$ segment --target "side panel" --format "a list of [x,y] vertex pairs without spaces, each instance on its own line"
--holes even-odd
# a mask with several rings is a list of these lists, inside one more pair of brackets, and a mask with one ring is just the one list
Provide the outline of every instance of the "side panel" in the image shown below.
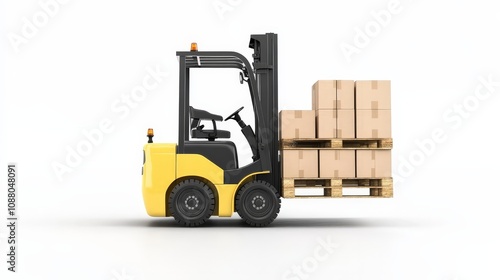
[[143,198],[147,213],[151,216],[159,217],[163,217],[166,215],[165,210],[165,193],[170,184],[175,180],[176,156],[176,144],[155,144],[147,144],[144,146],[145,160],[143,168],[142,185]]
[[238,185],[236,184],[224,184],[222,185],[216,185],[216,186],[218,193],[219,199],[218,204],[219,208],[218,211],[218,216],[223,217],[231,217],[234,211],[234,204],[235,194],[238,187]]
[[216,165],[205,157],[201,155],[197,154],[177,154],[177,163],[176,178],[195,176],[204,178],[211,182],[212,184],[216,185],[223,184],[223,170]]

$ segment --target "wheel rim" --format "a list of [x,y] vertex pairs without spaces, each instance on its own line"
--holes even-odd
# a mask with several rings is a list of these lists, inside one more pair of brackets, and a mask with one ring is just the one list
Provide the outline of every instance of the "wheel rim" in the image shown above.
[[205,194],[199,190],[194,188],[187,188],[187,187],[180,191],[176,200],[176,207],[181,214],[190,218],[195,218],[202,217],[206,210],[207,206]]
[[249,192],[245,197],[244,201],[244,205],[246,212],[250,214],[253,217],[258,218],[262,218],[267,216],[272,213],[273,207],[273,199],[267,191],[259,189],[256,189]]

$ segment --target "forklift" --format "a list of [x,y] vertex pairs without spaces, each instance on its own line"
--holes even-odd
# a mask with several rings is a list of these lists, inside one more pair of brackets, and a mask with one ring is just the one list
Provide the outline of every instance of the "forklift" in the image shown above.
[[[149,139],[143,150],[142,191],[145,205],[148,215],[156,217],[168,217],[173,216],[176,222],[185,226],[201,226],[213,215],[230,218],[235,211],[249,225],[259,227],[269,225],[279,214],[282,194],[281,187],[282,181],[279,151],[278,124],[278,94],[277,33],[251,35],[249,46],[253,50],[252,65],[241,53],[226,51],[198,51],[197,44],[192,42],[190,51],[176,51],[179,62],[179,103],[178,144],[153,143],[154,130],[150,128],[147,134]],[[253,107],[255,130],[244,122],[239,114],[243,106],[225,118],[221,116],[190,106],[190,72],[191,68],[234,68],[239,70],[240,84],[247,83]],[[223,121],[233,120],[237,122],[252,151],[252,162],[244,166],[238,165],[238,154],[235,144],[229,140],[231,136],[229,131],[218,129],[217,123]],[[206,129],[204,124],[211,124],[211,129]]]

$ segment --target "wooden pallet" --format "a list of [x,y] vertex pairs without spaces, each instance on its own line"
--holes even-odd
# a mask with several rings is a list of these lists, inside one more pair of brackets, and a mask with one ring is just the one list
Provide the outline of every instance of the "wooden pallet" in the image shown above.
[[[335,198],[358,197],[375,197],[388,198],[393,197],[393,182],[392,178],[283,178],[283,198]],[[369,189],[369,195],[344,195],[342,191],[348,188],[362,188]],[[323,190],[322,194],[312,195],[297,195],[296,190],[301,188],[308,189],[321,189]]]
[[321,139],[309,138],[298,138],[294,139],[281,139],[281,148],[284,149],[393,149],[393,138],[333,138],[327,139],[319,138]]

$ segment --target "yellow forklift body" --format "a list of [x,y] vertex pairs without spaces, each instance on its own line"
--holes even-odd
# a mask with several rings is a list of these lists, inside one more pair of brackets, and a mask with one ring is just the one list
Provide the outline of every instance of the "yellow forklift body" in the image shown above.
[[225,217],[230,217],[234,212],[234,200],[238,187],[253,179],[255,175],[269,173],[269,171],[256,172],[248,175],[237,184],[224,184],[224,171],[219,167],[204,156],[197,154],[176,154],[176,144],[155,144],[146,144],[144,147],[145,159],[143,169],[143,178],[142,187],[144,202],[147,212],[150,216],[161,217],[167,216],[168,202],[166,199],[167,193],[178,179],[187,178],[199,178],[210,183],[215,189],[217,199],[216,203],[217,207],[216,212],[218,216]]

